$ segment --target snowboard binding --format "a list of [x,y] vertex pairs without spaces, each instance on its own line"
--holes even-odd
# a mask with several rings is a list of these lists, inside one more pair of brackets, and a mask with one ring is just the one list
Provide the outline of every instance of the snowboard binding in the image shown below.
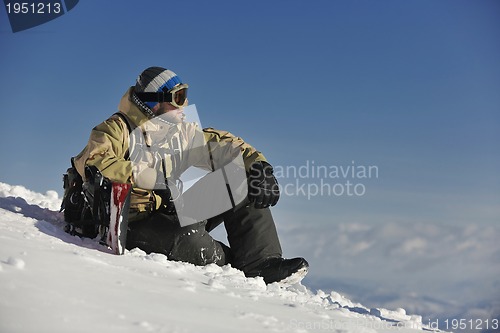
[[130,184],[113,183],[100,172],[95,166],[89,166],[85,168],[85,183],[73,165],[63,177],[64,195],[60,211],[64,211],[64,218],[67,223],[64,230],[69,234],[92,239],[98,237],[100,244],[109,246],[116,254],[123,254],[126,237],[127,217],[130,199]]

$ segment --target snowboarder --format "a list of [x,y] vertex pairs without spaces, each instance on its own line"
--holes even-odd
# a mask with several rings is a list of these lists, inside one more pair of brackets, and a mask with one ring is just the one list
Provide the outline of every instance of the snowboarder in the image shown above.
[[[126,249],[139,248],[149,253],[153,252],[165,254],[169,259],[188,262],[198,265],[214,264],[223,265],[228,263],[244,272],[247,277],[261,276],[267,284],[298,276],[302,277],[307,273],[308,262],[303,258],[286,259],[282,257],[282,251],[274,221],[269,207],[275,205],[279,198],[279,189],[272,167],[261,153],[238,137],[228,132],[207,128],[202,130],[195,124],[184,121],[183,109],[188,105],[187,94],[188,86],[172,71],[159,67],[149,67],[138,76],[135,84],[126,91],[119,104],[119,114],[115,114],[94,128],[91,133],[87,146],[73,159],[75,168],[85,181],[85,168],[91,166],[97,168],[103,176],[114,182],[132,183]],[[223,165],[234,158],[235,152],[241,154],[248,188],[248,196],[244,202],[213,217],[187,225],[181,225],[177,212],[184,206],[175,201],[180,196],[173,186],[158,186],[162,181],[168,185],[178,180],[181,173],[191,166],[213,172],[217,164]],[[167,128],[166,132],[161,132],[163,157],[156,159],[159,150],[141,150],[141,145],[134,141],[132,132],[147,133],[146,127],[164,128],[164,124]],[[209,232],[222,222],[225,227],[228,237],[229,247],[213,239]],[[201,141],[209,144],[208,155],[206,149],[197,149],[193,143]],[[147,136],[142,145],[151,148],[151,135]],[[149,167],[141,169],[141,164],[144,160]],[[160,126],[151,122],[161,118]]]

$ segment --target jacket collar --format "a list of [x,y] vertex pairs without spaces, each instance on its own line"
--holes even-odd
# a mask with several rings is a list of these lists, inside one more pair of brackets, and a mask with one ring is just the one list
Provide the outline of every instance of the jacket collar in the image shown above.
[[132,100],[132,93],[133,87],[130,87],[122,97],[118,107],[119,111],[125,114],[128,118],[134,125],[138,127],[142,125],[150,119],[139,109],[139,108]]

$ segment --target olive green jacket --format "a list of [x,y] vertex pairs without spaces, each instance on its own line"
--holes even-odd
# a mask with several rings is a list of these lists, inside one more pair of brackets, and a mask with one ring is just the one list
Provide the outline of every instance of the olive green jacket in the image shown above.
[[[116,183],[132,183],[131,209],[140,212],[156,210],[160,204],[159,198],[153,191],[141,188],[136,178],[137,170],[132,170],[137,166],[129,160],[130,134],[128,127],[139,128],[144,131],[146,127],[155,126],[131,99],[132,88],[130,88],[121,99],[118,110],[128,119],[128,124],[119,116],[115,114],[100,124],[93,128],[86,146],[74,159],[75,166],[79,174],[85,179],[85,166],[96,166],[105,177]],[[201,130],[193,123],[184,122],[179,124],[170,124],[169,136],[175,137],[180,146],[177,150],[179,165],[175,169],[179,175],[191,166],[199,167],[209,172],[234,159],[234,150],[241,152],[247,172],[253,162],[266,160],[262,153],[229,132],[208,128]],[[211,149],[210,154],[204,153],[195,147],[204,144]],[[172,172],[173,167],[167,163],[167,173]],[[214,165],[214,161],[220,161],[220,165]]]

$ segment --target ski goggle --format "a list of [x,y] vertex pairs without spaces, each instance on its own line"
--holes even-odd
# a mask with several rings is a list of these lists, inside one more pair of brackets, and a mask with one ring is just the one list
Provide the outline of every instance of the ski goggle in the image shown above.
[[183,107],[187,99],[187,94],[188,84],[179,84],[170,90],[166,90],[159,92],[136,92],[137,97],[144,102],[159,102],[157,103],[168,102],[178,108]]
[[165,102],[169,102],[174,106],[179,108],[183,106],[184,106],[185,103],[187,99],[187,94],[188,84],[181,84],[168,91],[164,91],[164,95],[166,94],[170,94],[170,101],[165,100]]

